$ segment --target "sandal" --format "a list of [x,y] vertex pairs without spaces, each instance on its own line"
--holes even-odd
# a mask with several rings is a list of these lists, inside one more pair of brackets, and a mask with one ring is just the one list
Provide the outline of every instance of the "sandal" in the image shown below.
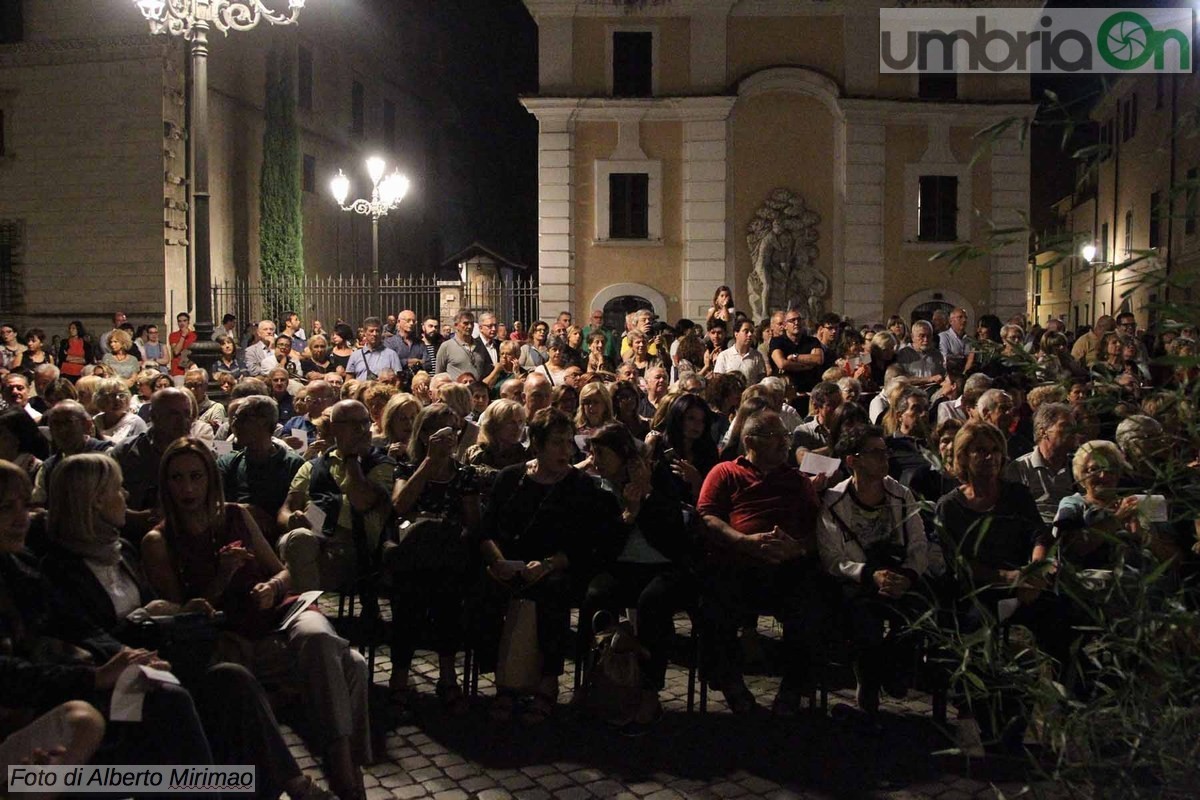
[[436,686],[435,692],[444,710],[451,716],[461,716],[469,712],[469,702],[456,682],[439,682]]
[[494,699],[489,712],[490,719],[495,723],[506,723],[511,722],[516,704],[516,697],[508,691],[497,695]]

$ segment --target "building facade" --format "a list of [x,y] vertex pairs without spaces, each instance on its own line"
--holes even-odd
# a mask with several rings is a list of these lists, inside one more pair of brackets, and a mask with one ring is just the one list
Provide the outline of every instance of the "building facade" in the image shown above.
[[[1109,88],[1090,112],[1099,149],[1096,161],[1081,165],[1077,190],[1054,205],[1059,227],[1030,260],[1028,287],[1030,319],[1043,323],[1051,317],[1064,320],[1072,327],[1091,325],[1101,315],[1133,311],[1144,329],[1156,324],[1162,304],[1188,302],[1187,287],[1200,266],[1197,195],[1200,184],[1200,144],[1194,135],[1197,123],[1194,110],[1200,101],[1200,84],[1194,74],[1148,74],[1123,77]],[[1085,245],[1095,249],[1090,263],[1082,256]]]
[[[938,251],[985,239],[988,224],[1017,225],[1029,202],[1029,160],[1020,131],[1032,116],[1027,76],[952,76],[948,79],[879,73],[879,4],[862,0],[671,0],[661,3],[578,3],[571,0],[524,0],[539,27],[539,92],[522,103],[538,119],[538,254],[543,318],[564,310],[653,308],[661,317],[703,319],[718,286],[731,286],[738,307],[759,315],[792,303],[813,312],[830,309],[864,322],[881,320],[893,313],[927,315],[934,306],[963,305],[972,313],[1013,314],[1025,308],[1026,241],[1014,242],[955,271],[928,259]],[[1004,130],[981,142],[976,133],[994,125]]]
[[[114,310],[124,310],[133,322],[172,320],[175,313],[196,308],[188,202],[189,159],[188,56],[179,37],[153,36],[133,0],[73,0],[68,3],[2,0],[0,52],[0,316],[58,334],[74,317],[101,326]],[[209,32],[209,148],[212,281],[255,280],[258,275],[259,194],[268,54],[276,49],[293,72],[303,175],[304,266],[308,275],[368,274],[372,263],[370,218],[338,209],[327,187],[340,167],[352,179],[352,197],[371,196],[364,158],[379,154],[409,177],[413,186],[399,208],[380,220],[380,263],[384,274],[431,274],[444,257],[481,235],[476,223],[490,200],[471,145],[469,113],[456,104],[455,77],[456,19],[462,19],[463,3],[428,4],[421,0],[345,0],[309,3],[294,26],[274,28],[264,22],[250,32]],[[528,117],[509,100],[513,115],[528,126]],[[496,195],[494,206],[513,205]]]

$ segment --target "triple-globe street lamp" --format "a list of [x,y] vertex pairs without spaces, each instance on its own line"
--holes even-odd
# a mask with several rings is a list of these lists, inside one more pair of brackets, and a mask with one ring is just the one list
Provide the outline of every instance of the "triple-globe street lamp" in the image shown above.
[[410,180],[397,170],[385,176],[386,164],[382,158],[376,156],[366,159],[366,167],[372,183],[371,199],[359,198],[347,203],[350,192],[350,180],[341,169],[330,183],[331,192],[340,209],[371,217],[372,222],[372,261],[373,297],[379,298],[380,280],[378,228],[380,218],[399,205],[410,187]]
[[191,350],[192,360],[209,370],[220,349],[211,340],[213,327],[208,170],[208,92],[207,83],[208,33],[211,27],[227,35],[230,30],[249,31],[264,21],[273,25],[294,25],[307,0],[287,0],[285,11],[271,7],[283,5],[281,0],[269,5],[262,0],[132,0],[149,23],[152,34],[167,34],[184,38],[189,44],[191,63],[190,109],[191,179],[190,190],[193,221],[190,239],[193,244],[196,294],[195,309],[197,339]]

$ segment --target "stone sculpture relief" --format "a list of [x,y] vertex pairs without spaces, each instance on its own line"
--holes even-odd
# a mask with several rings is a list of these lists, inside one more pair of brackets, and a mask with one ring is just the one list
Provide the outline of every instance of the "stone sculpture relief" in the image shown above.
[[796,307],[812,320],[818,317],[825,311],[824,301],[829,288],[829,278],[815,265],[820,251],[817,247],[819,215],[805,206],[803,199],[789,190],[780,188],[771,193],[748,226],[747,240],[752,260],[752,270],[747,282],[750,311],[755,320],[767,318],[772,311]]

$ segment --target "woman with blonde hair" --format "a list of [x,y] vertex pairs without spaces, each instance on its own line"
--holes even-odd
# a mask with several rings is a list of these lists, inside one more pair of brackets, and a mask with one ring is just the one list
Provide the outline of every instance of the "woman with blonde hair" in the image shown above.
[[454,383],[443,386],[439,393],[439,401],[449,406],[458,417],[455,428],[458,438],[458,444],[455,454],[456,460],[465,464],[468,450],[478,441],[479,431],[479,426],[468,419],[473,409],[472,397],[469,387],[464,384]]
[[94,418],[97,437],[107,439],[117,444],[147,431],[149,426],[139,415],[133,413],[129,410],[131,397],[127,384],[119,378],[105,378],[100,381],[95,393],[94,403],[98,411]]
[[162,457],[159,476],[163,521],[142,540],[142,554],[149,581],[161,598],[181,605],[201,598],[226,616],[224,639],[229,654],[257,676],[296,682],[314,730],[322,737],[331,789],[341,798],[365,797],[359,765],[371,761],[371,743],[367,711],[369,679],[365,659],[336,634],[326,618],[313,610],[298,614],[283,632],[277,632],[284,599],[289,591],[290,577],[248,511],[238,504],[225,502],[221,479],[210,449],[197,438],[184,438],[173,443]]
[[479,422],[480,431],[477,443],[468,449],[466,463],[480,468],[482,476],[489,479],[499,470],[511,465],[525,462],[528,456],[526,449],[520,442],[526,419],[525,408],[516,401],[502,398],[492,402],[483,413]]
[[408,446],[413,428],[413,422],[423,406],[413,394],[401,392],[394,395],[389,399],[380,417],[381,432],[386,439],[386,450],[393,459],[399,462],[407,459]]
[[105,354],[101,363],[109,368],[125,383],[126,387],[131,387],[134,383],[141,366],[137,358],[130,353],[133,346],[132,336],[126,331],[117,328],[110,336],[109,341],[110,353]]

